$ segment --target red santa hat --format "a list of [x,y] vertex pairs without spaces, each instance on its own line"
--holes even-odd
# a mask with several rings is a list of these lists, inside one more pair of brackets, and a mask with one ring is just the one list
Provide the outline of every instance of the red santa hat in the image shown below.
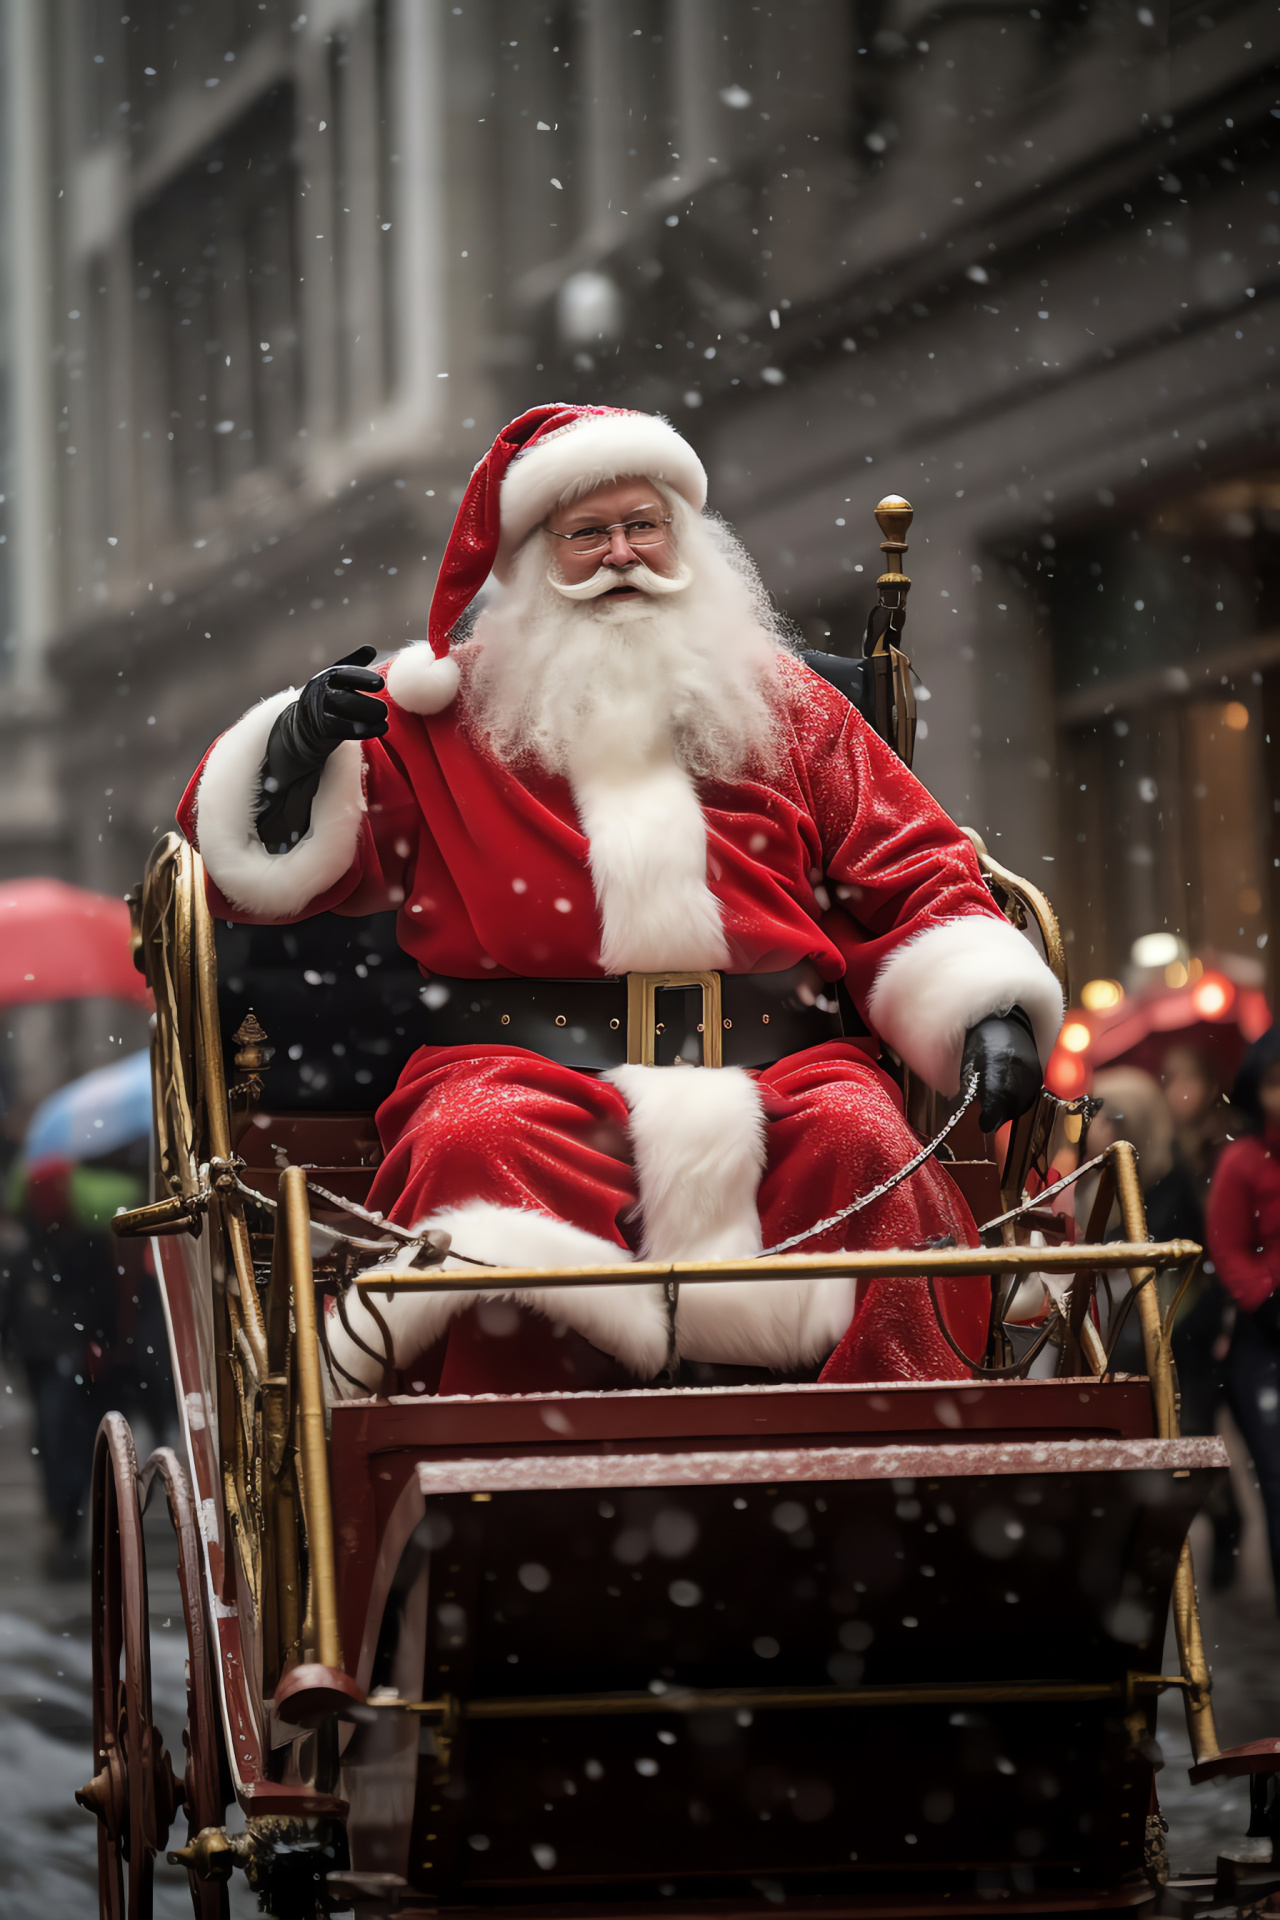
[[573,485],[589,489],[629,474],[668,485],[700,513],[708,496],[705,470],[689,443],[662,417],[627,409],[551,404],[532,409],[504,427],[472,474],[445,549],[431,605],[427,642],[410,646],[393,659],[387,671],[387,694],[402,709],[424,715],[439,712],[453,701],[459,682],[458,667],[449,655],[449,632],[493,571],[502,577],[519,547]]

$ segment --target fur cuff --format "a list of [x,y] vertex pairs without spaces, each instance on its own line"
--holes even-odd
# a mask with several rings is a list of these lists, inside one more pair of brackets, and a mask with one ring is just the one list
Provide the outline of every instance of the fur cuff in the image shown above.
[[[596,1348],[616,1358],[642,1381],[655,1377],[668,1361],[668,1333],[665,1297],[659,1287],[638,1285],[476,1293],[405,1294],[374,1302],[392,1337],[394,1366],[406,1369],[432,1346],[454,1317],[484,1300],[511,1299],[577,1331]],[[446,1230],[470,1258],[500,1265],[534,1267],[587,1267],[628,1262],[627,1250],[547,1214],[476,1200],[456,1208],[440,1210],[418,1225]],[[334,1318],[327,1323],[330,1350],[336,1362],[371,1392],[379,1391],[381,1369]],[[372,1315],[362,1302],[349,1298],[346,1311],[354,1334],[376,1353],[384,1352],[384,1339]],[[346,1397],[357,1391],[336,1374],[336,1389]],[[456,1268],[466,1263],[450,1257],[444,1265]]]
[[874,1028],[911,1070],[942,1095],[957,1093],[965,1032],[982,1019],[1020,1004],[1030,1019],[1041,1063],[1047,1062],[1063,1018],[1063,996],[1056,978],[1028,940],[1003,918],[978,913],[935,925],[888,956],[878,973],[867,1000],[868,1015]]
[[261,770],[272,726],[298,693],[290,688],[261,702],[219,738],[207,758],[197,794],[196,819],[199,848],[210,876],[228,901],[239,910],[277,920],[302,915],[310,902],[329,890],[347,873],[356,855],[364,810],[362,752],[358,741],[341,742],[325,764],[314,800],[308,834],[285,854],[270,854],[258,838],[255,821],[262,797]]
[[458,691],[460,676],[458,664],[449,654],[437,657],[428,642],[416,642],[395,655],[384,670],[388,696],[402,710],[427,717],[442,711],[452,703]]

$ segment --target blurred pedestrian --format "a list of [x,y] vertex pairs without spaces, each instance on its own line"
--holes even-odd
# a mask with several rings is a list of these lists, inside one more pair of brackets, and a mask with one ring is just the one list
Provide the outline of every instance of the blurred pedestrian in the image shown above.
[[1265,1509],[1278,1611],[1280,1607],[1280,1026],[1274,1024],[1245,1056],[1231,1095],[1245,1131],[1223,1149],[1212,1184],[1208,1212],[1208,1244],[1216,1269],[1238,1309],[1225,1373],[1230,1404],[1254,1463]]
[[1225,1099],[1216,1063],[1210,1052],[1189,1042],[1179,1041],[1170,1046],[1163,1057],[1160,1076],[1173,1118],[1177,1153],[1198,1187],[1202,1206],[1207,1202],[1210,1183],[1221,1151],[1237,1129],[1232,1110]]
[[[1169,1047],[1161,1063],[1161,1078],[1174,1121],[1176,1153],[1194,1182],[1200,1218],[1191,1237],[1203,1243],[1206,1235],[1204,1217],[1214,1172],[1223,1149],[1240,1125],[1225,1097],[1216,1059],[1208,1049],[1182,1040]],[[1234,1306],[1215,1269],[1211,1256],[1206,1255],[1179,1309],[1172,1337],[1181,1395],[1181,1430],[1186,1434],[1214,1434],[1219,1409],[1226,1399],[1225,1363],[1235,1316]],[[1228,1587],[1236,1577],[1242,1519],[1228,1478],[1212,1497],[1208,1508],[1215,1527],[1211,1584],[1216,1591]]]
[[0,1337],[6,1357],[21,1365],[32,1403],[36,1444],[47,1513],[56,1533],[45,1564],[50,1578],[78,1578],[87,1570],[82,1549],[95,1432],[109,1407],[146,1420],[155,1439],[169,1438],[174,1415],[163,1310],[146,1242],[116,1242],[108,1224],[117,1206],[137,1204],[145,1195],[146,1142],[138,1142],[94,1163],[45,1163],[34,1171],[19,1159],[11,1170],[7,1203],[9,1228],[0,1257]]
[[[1104,1104],[1088,1129],[1087,1154],[1092,1157],[1117,1140],[1126,1139],[1136,1148],[1149,1234],[1155,1239],[1203,1239],[1204,1223],[1201,1196],[1197,1181],[1180,1153],[1178,1115],[1157,1079],[1136,1067],[1121,1066],[1098,1071],[1092,1091]],[[1203,1276],[1180,1307],[1172,1338],[1181,1396],[1180,1423],[1184,1435],[1212,1435],[1216,1430],[1217,1409],[1224,1390],[1222,1352],[1219,1348],[1227,1302],[1215,1278]],[[1228,1481],[1205,1504],[1213,1531],[1212,1586],[1221,1591],[1234,1581],[1242,1522]],[[1118,1371],[1143,1372],[1146,1364],[1138,1315],[1130,1310],[1119,1332],[1112,1359]],[[1201,1140],[1203,1115],[1210,1104],[1195,1063],[1187,1075],[1194,1082],[1190,1091],[1179,1086],[1183,1123],[1187,1126],[1189,1111],[1197,1115],[1195,1141]],[[1103,1231],[1106,1238],[1124,1237],[1117,1205]],[[1090,1181],[1085,1206],[1091,1204],[1097,1181]],[[1214,1083],[1211,1098],[1218,1103],[1221,1094]]]
[[[1201,1219],[1194,1182],[1177,1152],[1174,1116],[1162,1087],[1153,1075],[1133,1066],[1118,1066],[1100,1069],[1094,1076],[1093,1093],[1103,1104],[1089,1125],[1085,1149],[1087,1159],[1098,1155],[1117,1140],[1128,1140],[1136,1149],[1149,1231],[1153,1238],[1197,1237]],[[1076,1210],[1082,1226],[1097,1189],[1096,1175],[1081,1180],[1082,1204]],[[1104,1231],[1117,1236],[1121,1226],[1117,1202]]]

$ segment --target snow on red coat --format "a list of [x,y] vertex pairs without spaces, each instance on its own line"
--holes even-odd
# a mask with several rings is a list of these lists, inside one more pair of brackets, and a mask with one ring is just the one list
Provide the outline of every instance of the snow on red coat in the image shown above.
[[[272,724],[293,690],[261,703],[216,743],[182,798],[178,821],[205,857],[212,910],[222,917],[277,923],[326,909],[356,915],[395,907],[400,943],[428,975],[599,978],[603,941],[615,970],[716,965],[731,973],[776,972],[810,959],[827,982],[843,979],[872,1036],[859,1044],[875,1058],[878,1034],[928,1083],[946,1094],[957,1090],[964,1033],[980,1018],[1018,1002],[1030,1014],[1042,1060],[1047,1057],[1063,1013],[1059,985],[1033,948],[996,910],[967,839],[839,691],[790,657],[781,662],[783,712],[778,746],[767,768],[694,781],[671,761],[614,790],[575,791],[567,779],[498,762],[466,727],[464,699],[437,713],[409,713],[389,701],[389,730],[381,741],[341,744],[325,766],[306,838],[285,855],[269,855],[255,834],[263,755]],[[750,1253],[761,1244],[753,1197],[762,1172],[756,1083],[741,1070],[625,1069],[618,1076],[629,1105],[642,1206],[647,1182],[667,1193],[666,1256]],[[709,1102],[706,1121],[723,1141],[724,1218],[693,1247],[679,1243],[678,1175],[658,1124],[643,1129],[635,1075],[657,1075],[668,1100]],[[760,1361],[784,1364],[795,1359],[773,1325],[760,1333]],[[551,1265],[564,1255],[532,1253],[517,1233],[510,1261]],[[594,1319],[586,1336],[616,1352],[609,1327]]]

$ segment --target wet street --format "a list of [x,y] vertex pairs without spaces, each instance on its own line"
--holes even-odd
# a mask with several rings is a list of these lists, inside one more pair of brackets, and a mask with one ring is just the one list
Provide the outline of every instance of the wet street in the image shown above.
[[[14,1377],[0,1373],[0,1807],[0,1908],[5,1920],[91,1920],[96,1911],[96,1827],[72,1797],[91,1772],[89,1599],[87,1573],[75,1580],[50,1580],[43,1569],[50,1536],[43,1517],[25,1400]],[[1195,1534],[1206,1643],[1213,1668],[1218,1732],[1224,1746],[1280,1732],[1280,1628],[1275,1617],[1256,1494],[1241,1467],[1234,1476],[1247,1523],[1236,1587],[1224,1596],[1207,1592],[1208,1528],[1199,1521]],[[1218,1847],[1242,1836],[1247,1819],[1246,1783],[1194,1788],[1186,1780],[1189,1749],[1179,1699],[1171,1693],[1160,1704],[1160,1740],[1166,1763],[1158,1783],[1174,1871],[1211,1870]],[[147,1519],[153,1673],[158,1722],[180,1772],[185,1645],[167,1521],[157,1513]],[[191,1911],[185,1875],[161,1860],[157,1867],[155,1912],[159,1920],[180,1920]],[[256,1912],[256,1901],[236,1875],[232,1911],[238,1917]],[[1170,1639],[1163,1671],[1176,1671],[1176,1656]]]
[[[1261,1503],[1237,1435],[1232,1428],[1226,1436],[1233,1459],[1233,1484],[1245,1523],[1236,1584],[1223,1595],[1209,1590],[1210,1528],[1202,1517],[1193,1525],[1192,1537],[1205,1645],[1213,1679],[1213,1700],[1219,1744],[1223,1749],[1280,1733],[1280,1625],[1274,1604]],[[1212,1872],[1218,1849],[1243,1837],[1248,1821],[1248,1783],[1245,1779],[1192,1787],[1187,1778],[1190,1750],[1182,1704],[1172,1691],[1160,1700],[1158,1739],[1166,1762],[1156,1781],[1162,1811],[1170,1829],[1166,1843],[1175,1873]],[[1162,1672],[1178,1672],[1176,1645],[1169,1631]]]
[[[16,1377],[0,1369],[0,1807],[0,1913],[8,1920],[92,1920],[97,1913],[96,1822],[75,1804],[74,1793],[93,1773],[88,1573],[75,1580],[46,1579],[43,1562],[53,1536],[44,1519],[25,1400]],[[183,1764],[185,1640],[168,1523],[162,1511],[147,1516],[153,1682],[157,1721],[179,1774]],[[186,1875],[160,1858],[156,1868],[155,1920],[184,1920],[192,1911]],[[242,1881],[233,1890],[232,1914],[238,1917],[257,1913],[257,1902]],[[185,1840],[185,1822],[178,1818],[175,1845]],[[140,1454],[148,1442],[138,1434]]]

